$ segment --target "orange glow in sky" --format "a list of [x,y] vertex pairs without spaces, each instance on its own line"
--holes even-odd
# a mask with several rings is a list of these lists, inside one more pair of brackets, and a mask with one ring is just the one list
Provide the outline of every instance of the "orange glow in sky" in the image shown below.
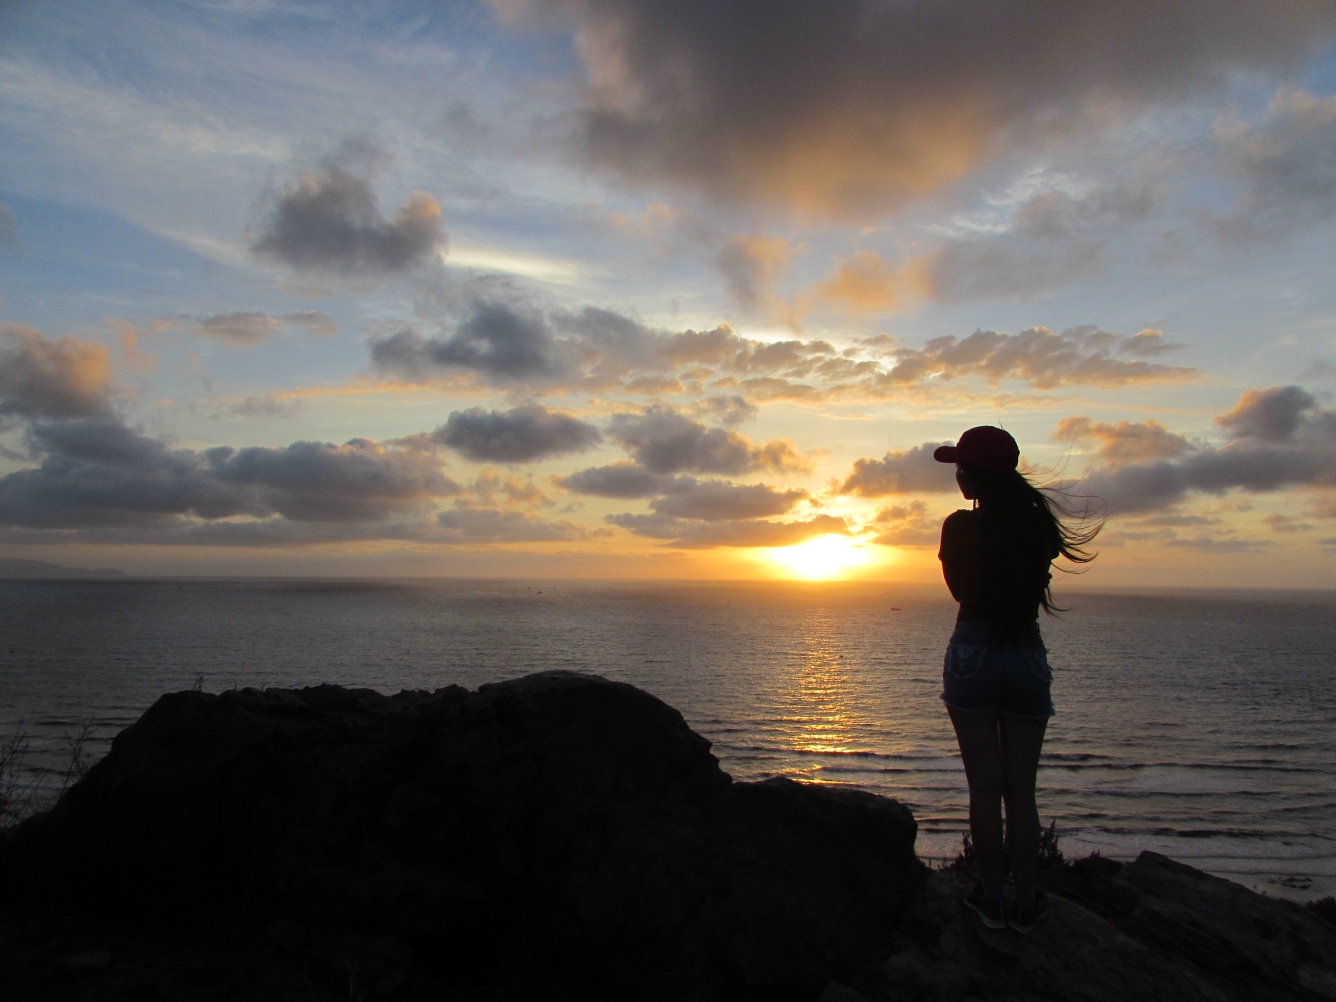
[[872,545],[846,536],[831,534],[814,538],[795,545],[761,552],[759,556],[776,577],[806,580],[838,580],[849,576],[851,572],[880,560]]

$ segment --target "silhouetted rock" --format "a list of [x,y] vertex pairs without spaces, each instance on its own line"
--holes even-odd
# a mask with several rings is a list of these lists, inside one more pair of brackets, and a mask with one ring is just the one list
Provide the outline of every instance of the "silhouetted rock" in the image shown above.
[[494,1002],[506,1000],[818,1000],[822,1002],[927,1002],[958,999],[1080,1002],[1336,1000],[1336,929],[1310,909],[1271,899],[1148,852],[1129,864],[1094,857],[1045,871],[1052,911],[1029,936],[985,929],[961,901],[969,878],[952,870],[929,874],[913,857],[914,820],[900,804],[867,794],[785,781],[734,784],[676,711],[638,689],[589,676],[554,671],[492,686],[392,695],[335,687],[165,696],[117,738],[110,753],[50,811],[0,836],[0,994],[6,999],[239,999]]
[[227,938],[249,928],[276,952],[336,981],[345,974],[359,997],[704,999],[812,999],[832,978],[849,977],[878,957],[925,875],[913,852],[915,821],[901,804],[868,794],[781,781],[734,784],[675,710],[638,689],[589,676],[553,671],[469,692],[459,688],[390,696],[338,687],[166,695],[114,741],[111,752],[49,812],[24,823],[0,853],[0,893],[6,906],[88,915]]
[[890,955],[850,981],[827,986],[820,1002],[926,1002],[962,999],[1067,1000],[1074,1002],[1184,1002],[1336,999],[1336,930],[1292,902],[1271,899],[1148,851],[1130,864],[1094,857],[1048,871],[1043,879],[1051,891],[1050,914],[1028,936],[986,929],[961,903],[969,878],[951,871],[935,872],[890,947]]

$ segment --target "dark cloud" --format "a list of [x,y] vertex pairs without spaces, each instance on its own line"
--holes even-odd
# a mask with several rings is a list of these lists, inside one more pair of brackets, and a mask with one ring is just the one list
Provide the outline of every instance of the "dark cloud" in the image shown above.
[[1193,368],[1172,367],[1140,360],[1125,361],[1114,358],[1112,352],[1120,343],[1119,335],[1082,325],[1057,334],[1043,327],[1030,328],[1013,335],[980,330],[963,339],[947,336],[931,339],[920,349],[897,349],[892,370],[880,378],[881,383],[913,382],[932,376],[943,380],[976,374],[995,384],[1006,378],[1020,379],[1039,389],[1049,389],[1068,383],[1112,387],[1156,381],[1181,380],[1196,376]]
[[404,271],[430,257],[445,240],[438,202],[424,191],[413,191],[391,220],[384,219],[369,181],[336,165],[313,171],[303,171],[297,182],[278,198],[251,250],[296,268],[374,274]]
[[1253,438],[1268,442],[1280,443],[1290,441],[1304,422],[1306,413],[1317,407],[1316,399],[1300,387],[1291,386],[1245,391],[1230,411],[1215,418],[1214,423],[1224,428],[1229,437],[1235,439]]
[[790,249],[788,242],[781,238],[744,237],[732,238],[724,243],[716,254],[715,262],[733,299],[745,309],[754,309],[759,306],[779,273],[787,266]]
[[851,535],[845,519],[827,515],[819,515],[808,521],[783,523],[760,520],[713,522],[694,521],[658,514],[648,515],[620,514],[607,516],[606,521],[626,529],[635,535],[667,541],[666,545],[677,548],[695,549],[721,547],[763,547],[768,548],[790,546],[812,538],[830,534]]
[[1108,513],[1121,514],[1153,511],[1178,503],[1193,492],[1220,494],[1236,489],[1265,493],[1295,486],[1322,487],[1336,486],[1336,411],[1319,410],[1313,398],[1296,386],[1245,392],[1232,410],[1218,420],[1230,433],[1232,441],[1222,448],[1198,448],[1177,458],[1097,469],[1071,488],[1075,494],[1094,496]]
[[617,499],[650,498],[650,507],[658,514],[666,517],[707,520],[760,518],[787,513],[811,496],[803,489],[781,490],[765,484],[737,485],[729,481],[699,480],[693,477],[656,474],[637,464],[623,463],[583,470],[564,478],[559,482],[562,487],[575,493]]
[[549,522],[521,512],[459,505],[441,513],[436,518],[438,541],[463,544],[570,541],[585,539],[589,535],[582,527],[565,520]]
[[960,302],[995,296],[1026,296],[1047,293],[1062,286],[1102,275],[1117,257],[1120,236],[1133,225],[1150,217],[1165,199],[1162,185],[1148,183],[1094,185],[1080,193],[1054,189],[1034,195],[1019,206],[1005,228],[997,232],[983,232],[947,239],[897,273],[917,281],[909,290],[942,302]]
[[575,493],[608,498],[623,499],[646,498],[661,494],[672,488],[676,478],[652,473],[642,466],[632,463],[620,463],[607,466],[590,468],[577,472],[560,480],[560,486]]
[[7,418],[37,419],[86,418],[110,415],[111,389],[108,349],[99,342],[79,340],[69,336],[51,341],[35,328],[0,321],[0,424]]
[[1228,244],[1239,246],[1280,242],[1301,228],[1333,217],[1336,207],[1336,98],[1319,98],[1301,91],[1283,91],[1275,97],[1262,120],[1251,127],[1236,122],[1222,125],[1217,136],[1220,158],[1216,165],[1240,190],[1233,209],[1219,217],[1204,216],[1207,226]]
[[383,373],[412,381],[423,381],[442,371],[474,371],[495,382],[530,382],[540,385],[554,385],[574,375],[575,368],[569,345],[557,340],[545,317],[537,311],[502,302],[486,301],[477,303],[472,314],[448,336],[426,337],[411,328],[386,337],[373,339],[370,350],[374,366]]
[[929,442],[902,452],[889,451],[881,461],[862,457],[855,462],[852,471],[838,488],[838,493],[843,495],[852,494],[868,497],[915,493],[949,493],[957,490],[954,465],[941,463],[933,459],[933,453],[939,445],[955,443]]
[[1239,70],[1284,71],[1328,43],[1336,30],[1336,9],[1324,0],[1223,0],[1206,6],[1196,0],[1132,0],[1117,6],[1078,4],[1053,6],[1006,0],[983,9],[964,0],[910,0],[906,2],[777,0],[760,8],[747,0],[688,0],[670,6],[648,0],[569,0],[559,5],[493,0],[512,19],[525,10],[538,22],[568,16],[579,29],[577,49],[587,69],[579,138],[591,161],[635,182],[679,184],[725,199],[777,201],[811,214],[855,215],[888,209],[947,185],[1008,150],[1029,149],[1222,83]]
[[461,488],[442,475],[438,463],[421,451],[388,449],[361,438],[342,445],[302,441],[283,448],[216,448],[200,451],[172,448],[109,418],[34,424],[26,434],[31,451],[42,458],[39,466],[0,477],[0,525],[67,528],[118,525],[170,525],[185,517],[213,520],[239,516],[264,517],[277,514],[294,521],[374,521],[424,506],[435,497],[459,493]]
[[733,427],[755,418],[759,409],[740,395],[707,397],[697,401],[691,405],[690,411],[693,415],[717,422],[725,427]]
[[697,413],[728,426],[745,418],[754,400],[820,401],[830,397],[877,398],[898,395],[925,382],[979,376],[993,383],[1016,378],[1043,390],[1065,384],[1112,386],[1192,378],[1196,370],[1116,357],[1116,352],[1146,354],[1163,345],[1151,332],[1125,337],[1085,325],[1057,334],[1041,326],[1012,334],[978,330],[962,340],[952,336],[931,339],[921,348],[892,348],[879,343],[839,351],[825,340],[763,342],[741,336],[724,324],[709,331],[657,331],[611,311],[589,308],[574,312],[541,309],[504,284],[481,283],[437,303],[444,313],[458,312],[462,319],[444,321],[437,335],[410,328],[371,338],[372,365],[384,375],[417,383],[467,374],[490,384],[536,392],[655,393],[702,392],[705,377],[713,390],[733,393],[734,404],[710,405]]
[[1096,444],[1100,459],[1107,464],[1114,465],[1178,456],[1195,448],[1188,440],[1170,431],[1161,423],[1153,420],[1137,423],[1122,421],[1112,424],[1092,421],[1089,417],[1078,416],[1061,419],[1052,437],[1059,441],[1075,443],[1092,442]]
[[789,513],[795,506],[809,498],[808,492],[800,489],[780,490],[765,484],[737,485],[724,481],[697,481],[689,477],[678,477],[668,488],[664,496],[652,498],[650,506],[656,514],[673,518],[709,521],[756,519]]
[[534,404],[514,408],[506,412],[490,411],[477,407],[451,413],[445,424],[433,434],[435,441],[454,449],[472,461],[514,463],[531,461],[565,453],[585,451],[602,441],[597,428],[574,417]]
[[652,405],[638,414],[615,414],[609,426],[608,435],[623,446],[636,462],[652,473],[663,474],[686,472],[737,474],[759,470],[784,471],[788,470],[807,471],[811,468],[788,440],[772,440],[758,446],[742,435],[729,430],[709,427],[682,414],[667,405]]

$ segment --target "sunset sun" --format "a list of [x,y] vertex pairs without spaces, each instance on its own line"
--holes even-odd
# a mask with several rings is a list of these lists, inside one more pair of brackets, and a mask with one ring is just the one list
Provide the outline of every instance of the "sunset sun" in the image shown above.
[[873,555],[868,545],[845,536],[829,534],[810,539],[802,543],[769,551],[764,557],[778,576],[806,580],[828,580],[844,578],[851,571],[872,562]]

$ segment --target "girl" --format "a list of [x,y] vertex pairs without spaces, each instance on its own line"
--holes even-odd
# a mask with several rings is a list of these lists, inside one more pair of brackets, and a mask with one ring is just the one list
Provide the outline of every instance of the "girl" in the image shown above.
[[[933,453],[937,461],[956,464],[956,479],[964,497],[975,502],[972,510],[958,510],[944,520],[939,554],[946,582],[960,609],[944,662],[944,700],[956,733],[969,786],[971,832],[981,878],[964,901],[990,929],[1011,928],[1026,934],[1047,909],[1046,896],[1035,887],[1040,829],[1035,799],[1036,771],[1048,719],[1054,712],[1050,694],[1051,674],[1037,621],[1039,607],[1055,612],[1049,587],[1051,562],[1061,555],[1082,564],[1094,557],[1084,549],[1099,531],[1100,525],[1073,528],[1061,520],[1072,515],[1053,493],[1038,489],[1016,469],[1020,450],[1011,435],[999,428],[981,425],[964,432],[956,446],[942,446]],[[1006,848],[1014,884],[1014,898],[1008,909],[1004,891],[1003,801],[1006,808]]]

